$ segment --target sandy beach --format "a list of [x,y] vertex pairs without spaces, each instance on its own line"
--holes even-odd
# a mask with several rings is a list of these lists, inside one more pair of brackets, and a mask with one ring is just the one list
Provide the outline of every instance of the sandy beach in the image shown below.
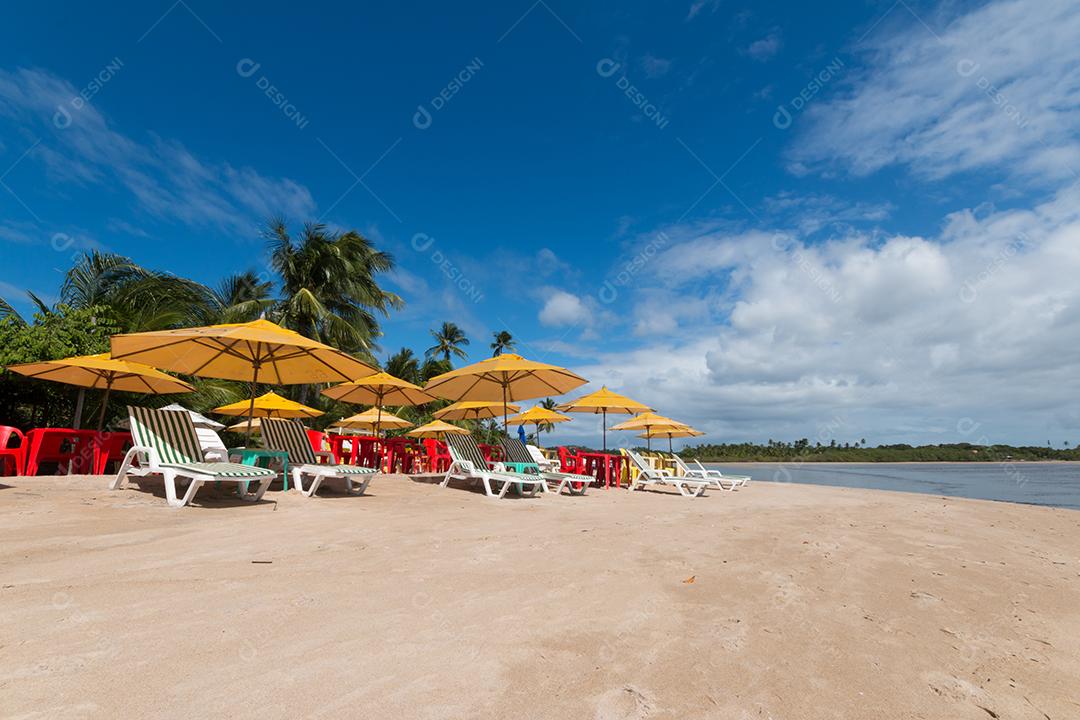
[[381,476],[364,497],[328,496],[314,500],[272,490],[260,504],[248,505],[203,490],[191,508],[170,509],[161,496],[133,488],[110,493],[101,477],[4,478],[0,490],[0,716],[7,718],[187,717],[537,718],[1080,718],[1080,645],[1080,512],[908,494],[759,482],[742,491],[689,500],[672,493],[595,491],[586,496],[494,501],[461,486],[446,489],[400,476]]

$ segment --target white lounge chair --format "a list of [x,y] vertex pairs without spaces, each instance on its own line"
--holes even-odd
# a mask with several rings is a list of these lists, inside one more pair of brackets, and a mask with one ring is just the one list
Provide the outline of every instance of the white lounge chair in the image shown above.
[[[490,497],[504,498],[510,487],[517,483],[521,489],[528,485],[530,489],[529,495],[535,495],[538,491],[547,492],[546,480],[538,473],[530,474],[516,473],[505,470],[490,471],[487,460],[471,436],[448,434],[446,440],[452,462],[440,486],[447,487],[451,479],[460,479],[482,483],[486,495]],[[501,487],[497,493],[493,486],[500,483]]]
[[[305,430],[298,420],[290,420],[263,418],[261,422],[261,431],[266,448],[287,452],[289,457],[289,468],[296,488],[306,497],[313,497],[325,480],[342,481],[346,495],[363,495],[376,470],[369,468],[350,465],[337,464],[329,451],[314,451]],[[305,489],[303,484],[305,476],[310,478],[310,485]],[[319,457],[328,462],[319,464]],[[354,482],[359,482],[359,486],[354,486]]]
[[750,476],[725,475],[718,470],[708,469],[701,465],[699,461],[694,460],[699,465],[697,469],[691,468],[676,453],[671,453],[672,457],[684,476],[699,479],[708,480],[721,490],[733,491],[748,484],[750,480]]
[[[133,446],[126,454],[116,477],[108,486],[113,490],[120,488],[129,476],[143,479],[160,475],[164,481],[168,505],[180,507],[187,505],[205,482],[240,482],[240,495],[243,500],[253,502],[261,498],[277,474],[269,469],[226,462],[207,462],[190,416],[185,413],[128,406],[129,420]],[[177,497],[176,479],[187,479],[191,481],[183,497]],[[259,486],[255,493],[247,493],[249,482],[258,482]]]
[[540,468],[540,470],[551,473],[557,473],[560,466],[558,460],[554,460],[545,455],[541,449],[534,445],[526,445],[525,449],[529,451],[529,456]]
[[[546,461],[544,466],[535,460],[534,448],[539,454],[539,449],[531,446],[527,447],[519,438],[506,438],[502,440],[502,445],[508,459],[517,469],[528,468],[540,474],[546,482],[558,484],[554,492],[559,495],[564,489],[571,495],[585,495],[589,485],[597,480],[593,476],[571,473],[565,473],[549,469],[550,465]],[[547,461],[541,453],[540,457]]]
[[639,471],[637,477],[632,481],[631,489],[638,490],[650,485],[676,487],[683,496],[690,497],[700,497],[705,495],[707,489],[713,485],[713,481],[673,475],[667,470],[654,468],[635,452],[631,450],[626,450],[627,455]]

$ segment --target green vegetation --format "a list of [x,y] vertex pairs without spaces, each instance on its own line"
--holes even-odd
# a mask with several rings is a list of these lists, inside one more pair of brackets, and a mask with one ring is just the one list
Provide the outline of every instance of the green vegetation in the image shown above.
[[834,441],[828,445],[811,444],[809,440],[803,439],[792,443],[772,441],[765,445],[748,443],[730,444],[705,444],[685,448],[680,453],[683,457],[715,462],[857,462],[863,463],[886,462],[980,462],[1080,460],[1080,449],[1058,449],[1037,446],[1019,447],[1000,445],[985,446],[966,443],[914,446],[902,444],[865,447],[865,440],[855,444],[839,444]]

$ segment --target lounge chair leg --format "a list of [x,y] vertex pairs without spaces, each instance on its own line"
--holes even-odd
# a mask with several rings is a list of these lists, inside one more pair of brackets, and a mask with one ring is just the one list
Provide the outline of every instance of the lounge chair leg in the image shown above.
[[245,487],[243,492],[240,495],[241,499],[246,502],[257,502],[261,499],[269,487],[271,483],[275,478],[271,477],[260,482],[259,486],[254,494],[247,492],[250,482],[242,483]]
[[354,496],[359,496],[364,494],[368,485],[371,480],[371,474],[367,474],[364,480],[360,483],[358,488],[354,489],[352,478],[347,477],[345,478],[346,488],[346,494]]
[[115,490],[120,488],[123,484],[129,470],[137,454],[136,450],[133,448],[126,453],[117,475],[111,482],[109,486],[109,490]]
[[510,487],[513,483],[509,481],[504,481],[501,489],[498,494],[498,498],[500,499],[504,498],[506,494]]

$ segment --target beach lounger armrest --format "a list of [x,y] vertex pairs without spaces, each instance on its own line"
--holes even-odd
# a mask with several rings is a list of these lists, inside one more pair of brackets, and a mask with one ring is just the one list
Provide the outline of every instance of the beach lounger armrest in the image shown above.
[[223,448],[205,448],[203,451],[204,459],[209,462],[217,461],[224,462],[230,462],[230,456],[228,450]]

